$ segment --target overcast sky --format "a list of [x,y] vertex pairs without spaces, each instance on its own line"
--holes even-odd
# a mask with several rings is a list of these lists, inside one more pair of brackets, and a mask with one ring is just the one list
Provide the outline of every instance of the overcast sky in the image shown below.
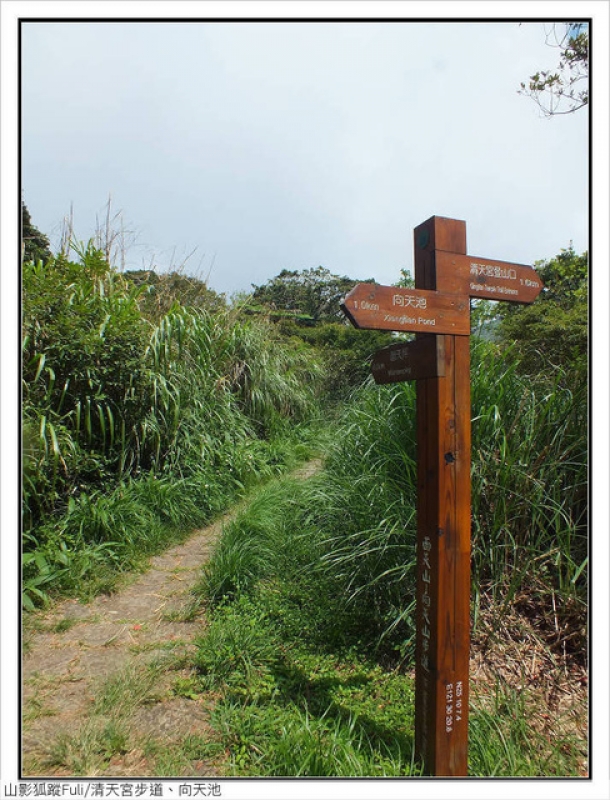
[[538,22],[168,22],[109,22],[22,22],[22,189],[34,223],[58,246],[63,219],[73,204],[76,238],[90,239],[111,195],[113,213],[121,212],[127,235],[126,268],[179,266],[193,250],[185,271],[208,279],[212,289],[230,294],[264,282],[284,269],[302,269],[321,265],[336,273],[392,284],[413,264],[412,229],[433,214],[466,220],[469,254],[524,263],[552,257],[571,243],[579,253],[588,248],[588,110],[548,120],[542,117],[534,101],[517,93],[521,82],[539,69],[556,67],[559,54],[544,42],[548,25]]

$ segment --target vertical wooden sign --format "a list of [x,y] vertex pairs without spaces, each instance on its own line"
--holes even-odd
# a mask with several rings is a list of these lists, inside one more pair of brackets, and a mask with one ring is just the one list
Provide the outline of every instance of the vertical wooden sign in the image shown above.
[[[444,334],[444,375],[417,380],[417,442],[418,454],[416,695],[416,748],[428,774],[444,776],[467,776],[469,683],[470,597],[470,363],[469,336]],[[436,290],[436,255],[439,250],[459,254],[466,254],[466,225],[463,221],[433,217],[415,229],[415,285],[417,289]]]
[[414,332],[415,341],[393,345],[375,354],[371,366],[376,383],[417,380],[417,485],[416,684],[415,727],[416,748],[427,774],[452,777],[467,776],[468,740],[470,621],[470,520],[471,496],[470,469],[471,430],[470,387],[470,296],[520,303],[532,303],[544,288],[536,271],[529,266],[466,255],[466,224],[462,221],[434,216],[414,229],[415,265],[415,290],[359,283],[345,298],[341,309],[356,327]]

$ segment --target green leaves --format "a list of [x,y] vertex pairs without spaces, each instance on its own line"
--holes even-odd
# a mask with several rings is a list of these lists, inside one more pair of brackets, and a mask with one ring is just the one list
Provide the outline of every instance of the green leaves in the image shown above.
[[565,23],[564,33],[560,34],[559,24],[552,25],[547,36],[547,44],[559,51],[558,71],[542,70],[532,75],[527,83],[522,82],[520,93],[531,96],[547,117],[571,113],[587,105],[589,100],[589,35],[587,25],[582,23]]
[[498,310],[501,320],[498,331],[498,340],[507,346],[514,342],[513,348],[506,353],[508,357],[518,359],[520,373],[542,374],[550,368],[554,372],[561,371],[565,376],[564,383],[586,381],[589,332],[588,293],[588,254],[577,255],[571,247],[554,258],[536,265],[546,288],[536,302],[527,306],[505,304]]
[[326,268],[320,266],[300,271],[283,269],[277,276],[261,286],[253,286],[254,290],[252,297],[253,302],[262,304],[269,311],[280,312],[291,312],[294,316],[303,315],[315,321],[335,319],[342,316],[338,305],[341,299],[357,282],[345,276],[334,275]]
[[22,202],[22,259],[23,263],[45,261],[51,258],[51,254],[49,241],[47,237],[39,231],[37,227],[33,225],[30,214],[25,203]]
[[[23,519],[25,534],[36,533],[36,541],[26,535],[28,606],[43,600],[44,591],[69,588],[105,566],[127,565],[138,551],[148,551],[169,530],[198,525],[259,477],[280,468],[287,456],[270,441],[274,433],[284,433],[315,415],[321,369],[308,346],[285,342],[265,320],[248,318],[226,306],[187,308],[174,300],[153,326],[140,306],[146,288],[121,276],[107,262],[91,242],[72,247],[81,260],[73,262],[62,256],[23,266],[23,400],[24,446]],[[69,546],[68,564],[55,570],[59,534]]]

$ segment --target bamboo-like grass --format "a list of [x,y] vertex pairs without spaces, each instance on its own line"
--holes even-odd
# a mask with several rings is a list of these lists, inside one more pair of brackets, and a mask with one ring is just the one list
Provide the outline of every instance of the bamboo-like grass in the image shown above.
[[23,386],[24,454],[23,505],[26,601],[30,606],[56,585],[68,586],[67,576],[73,564],[75,581],[104,564],[132,563],[127,553],[154,549],[172,526],[177,530],[203,523],[253,481],[278,469],[287,453],[273,444],[276,433],[285,435],[316,412],[321,371],[310,351],[280,342],[265,321],[242,318],[238,309],[188,309],[176,303],[153,325],[140,313],[139,300],[142,291],[112,270],[92,246],[81,248],[78,265],[60,257],[46,264],[24,264]]
[[[415,570],[415,388],[408,384],[380,387],[368,383],[355,392],[329,442],[325,470],[302,485],[270,484],[225,530],[205,571],[199,590],[207,604],[210,621],[195,660],[201,687],[219,696],[212,721],[227,755],[225,774],[247,776],[402,776],[420,774],[412,740]],[[500,624],[506,612],[528,614],[530,627],[554,648],[583,646],[581,628],[586,627],[587,573],[586,499],[587,441],[585,390],[553,371],[534,377],[525,375],[492,344],[474,340],[472,358],[473,462],[472,586],[475,627],[480,599],[485,596],[486,626]],[[531,717],[549,710],[525,687],[513,688],[497,680],[495,696],[472,696],[469,731],[469,775],[485,777],[577,776],[582,774],[584,738],[569,721],[560,720],[551,733]],[[556,637],[545,639],[548,610],[552,606]],[[370,659],[379,671],[369,676]],[[363,698],[377,693],[370,707]]]
[[[557,595],[571,607],[587,603],[587,389],[585,381],[568,390],[564,375],[555,370],[535,377],[519,374],[518,363],[505,358],[496,345],[475,339],[472,356],[472,575],[475,598],[483,591],[509,604],[520,590],[535,583],[549,597]],[[395,598],[391,587],[402,587],[405,613],[414,589],[414,517],[416,506],[415,388],[411,383],[382,388],[368,384],[354,398],[327,462],[329,475],[319,507],[328,515],[325,563],[341,581],[350,597],[368,597],[368,608],[377,608],[369,593]]]
[[[564,375],[525,376],[519,373],[517,363],[504,359],[496,345],[475,340],[472,355],[472,590],[476,626],[480,600],[484,593],[497,609],[507,608],[518,598],[527,596],[543,616],[552,605],[553,614],[570,618],[587,616],[587,441],[586,386],[567,388]],[[310,549],[309,571],[343,603],[352,625],[356,619],[373,646],[398,648],[406,658],[413,652],[414,630],[416,485],[415,388],[411,383],[377,388],[371,381],[354,394],[329,445],[323,478],[311,480],[300,494],[299,510],[294,509],[285,534],[292,548],[306,540]],[[250,548],[260,539],[259,528],[269,537],[275,522],[268,520],[228,531],[225,546],[212,566],[216,588],[214,597],[222,596],[222,586],[239,587],[232,570],[252,576],[274,573],[278,563],[271,547],[271,566],[253,568],[248,561]],[[229,551],[239,554],[239,569],[229,556]],[[251,557],[260,561],[260,551]]]
[[584,603],[587,596],[586,572],[588,557],[588,461],[587,384],[582,380],[571,388],[566,387],[565,376],[556,370],[542,375],[528,376],[518,373],[518,363],[507,362],[492,348],[478,344],[476,351],[476,368],[473,378],[473,488],[473,568],[478,584],[510,600],[524,583],[536,576],[551,590]]

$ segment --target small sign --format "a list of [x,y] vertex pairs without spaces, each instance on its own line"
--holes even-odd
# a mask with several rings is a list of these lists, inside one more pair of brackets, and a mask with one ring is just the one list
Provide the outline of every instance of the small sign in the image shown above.
[[386,384],[432,377],[441,377],[445,375],[445,341],[443,336],[423,335],[419,338],[412,341],[393,344],[376,352],[371,363],[371,372],[376,384]]
[[435,291],[400,288],[364,283],[355,286],[344,299],[340,307],[356,328],[439,334],[470,335],[470,304],[468,296]]
[[543,284],[537,272],[530,266],[442,251],[436,252],[436,286],[440,291],[457,293],[479,298],[527,304],[533,302],[543,288]]

